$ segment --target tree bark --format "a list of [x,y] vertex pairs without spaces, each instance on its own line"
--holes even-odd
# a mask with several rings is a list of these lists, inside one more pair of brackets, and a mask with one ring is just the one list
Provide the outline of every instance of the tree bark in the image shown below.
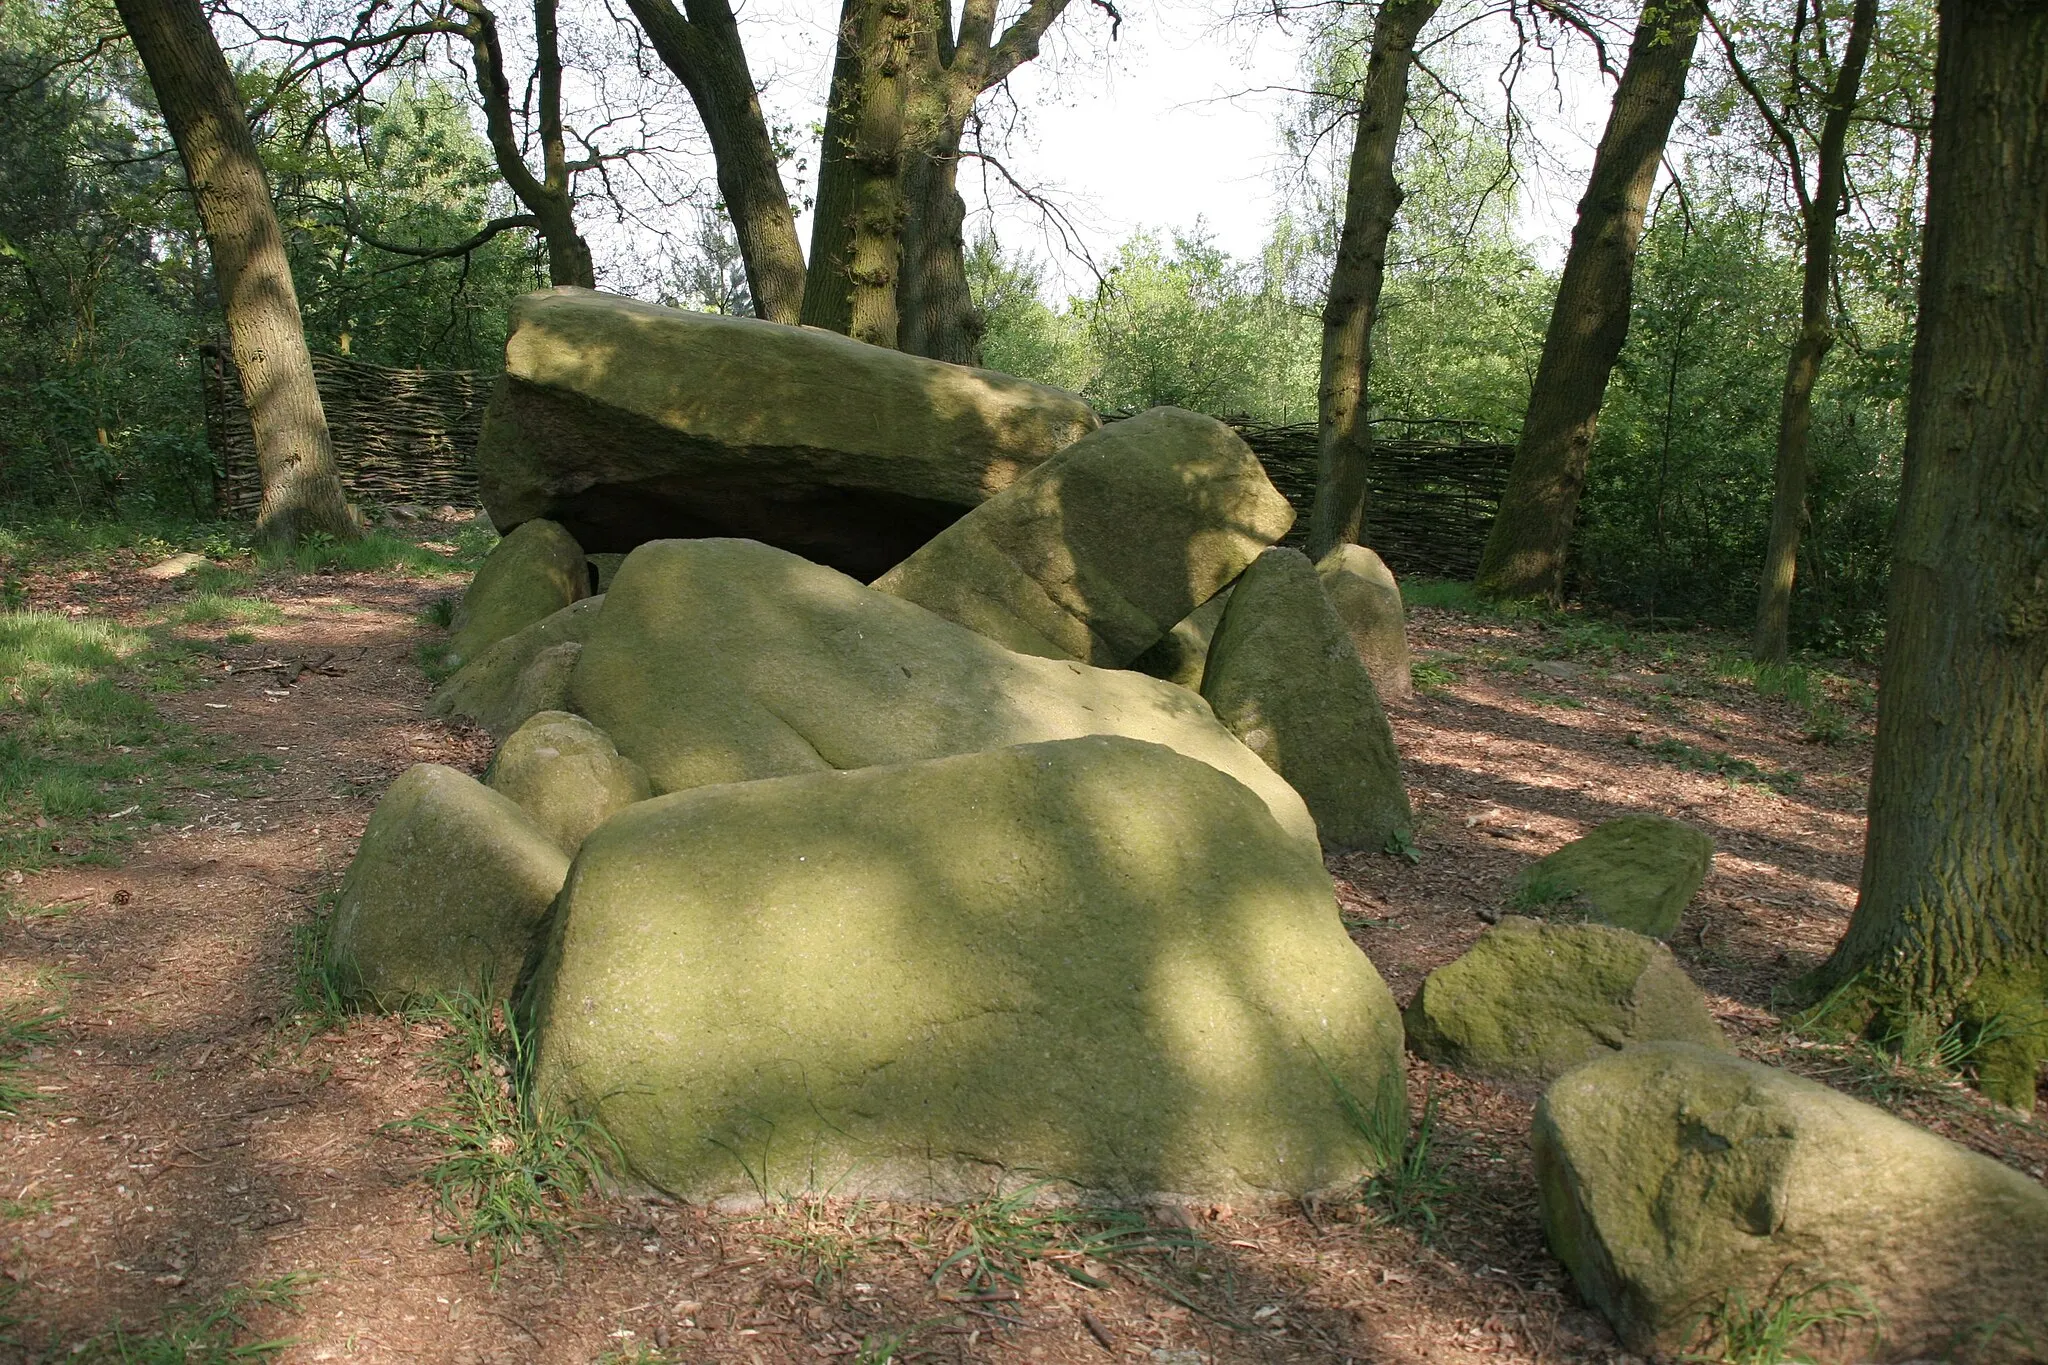
[[1509,479],[1481,559],[1477,587],[1489,597],[1561,599],[1567,549],[1606,386],[1629,327],[1633,269],[1651,190],[1683,94],[1700,27],[1700,13],[1689,0],[1646,0],[1581,203]]
[[905,137],[911,80],[912,10],[908,0],[871,0],[861,6],[851,38],[855,78],[847,160],[851,189],[851,233],[847,244],[848,334],[858,340],[893,349],[898,344],[899,318],[897,294],[907,207],[904,179]]
[[[861,57],[860,35],[872,29],[875,14],[908,0],[844,0],[839,53],[828,103],[803,316],[804,323],[844,332],[854,331],[854,299],[862,287],[854,275],[858,238],[865,241],[872,261],[886,266],[893,279],[893,300],[881,300],[878,286],[870,284],[864,307],[878,318],[885,309],[894,315],[894,343],[900,349],[958,363],[977,363],[981,328],[965,278],[964,203],[956,187],[964,129],[976,99],[1037,55],[1042,35],[1064,10],[1069,0],[1032,0],[997,39],[994,0],[969,0],[960,10],[957,33],[949,0],[914,0],[901,13],[902,85],[889,93],[901,96],[900,124],[889,131],[894,150],[892,182],[884,186],[872,167],[884,164],[861,142],[862,111],[898,112],[893,98],[877,106],[864,73],[874,68]],[[895,241],[882,240],[885,224],[893,218]],[[887,210],[879,216],[860,207],[864,202]]]
[[209,248],[246,407],[250,415],[263,490],[256,531],[266,541],[290,545],[312,531],[350,540],[360,534],[346,504],[313,371],[291,273],[254,137],[227,62],[197,0],[118,0],[119,13],[137,49],[188,175]]
[[1367,408],[1371,334],[1383,285],[1387,241],[1404,194],[1393,169],[1408,93],[1408,83],[1417,35],[1439,7],[1442,0],[1386,0],[1377,16],[1348,173],[1346,204],[1323,322],[1320,382],[1317,485],[1311,512],[1309,555],[1317,563],[1334,548],[1358,541],[1372,447]]
[[711,143],[721,195],[733,225],[758,317],[792,325],[801,319],[806,267],[792,209],[729,0],[685,0],[686,18],[670,0],[627,0],[657,54],[690,94]]
[[[1835,337],[1829,305],[1833,257],[1839,219],[1846,205],[1846,138],[1877,20],[1877,0],[1856,0],[1841,65],[1831,90],[1816,155],[1816,187],[1807,197],[1796,145],[1784,128],[1791,173],[1800,189],[1805,251],[1802,286],[1800,331],[1790,354],[1783,392],[1775,462],[1776,473],[1770,538],[1764,563],[1752,652],[1758,663],[1783,663],[1789,652],[1789,614],[1800,541],[1805,522],[1813,389]],[[1785,127],[1760,100],[1759,108],[1779,129]]]
[[513,118],[514,94],[505,65],[496,17],[482,0],[450,0],[467,19],[458,31],[469,41],[480,99],[485,115],[487,139],[505,183],[536,220],[546,250],[551,284],[595,288],[593,257],[574,220],[572,179],[579,167],[568,162],[561,106],[563,68],[559,52],[558,0],[533,0],[536,46],[534,83],[538,91],[537,130],[543,158],[542,173],[537,177],[527,165]]
[[2040,1064],[2048,1055],[2048,365],[2048,8],[2034,0],[1942,0],[1926,228],[1865,862],[1857,908],[1846,935],[1816,980],[1872,1034],[1923,1048],[1945,1029],[1973,1052],[1979,1085],[1989,1096],[2024,1110],[2033,1107]]

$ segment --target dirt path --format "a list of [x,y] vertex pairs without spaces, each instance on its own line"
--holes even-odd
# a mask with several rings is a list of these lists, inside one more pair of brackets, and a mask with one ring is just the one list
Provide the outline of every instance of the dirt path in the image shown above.
[[[20,1320],[0,1361],[61,1360],[120,1321],[141,1332],[229,1290],[300,1276],[294,1308],[253,1307],[251,1333],[295,1338],[283,1361],[902,1360],[1609,1360],[1617,1348],[1574,1300],[1537,1230],[1525,1143],[1532,1095],[1414,1067],[1415,1094],[1436,1093],[1442,1187],[1407,1227],[1362,1204],[1275,1213],[1198,1210],[1199,1255],[1075,1269],[1105,1285],[1092,1289],[1041,1261],[981,1299],[932,1274],[965,1234],[943,1210],[806,1208],[744,1218],[632,1199],[598,1203],[560,1253],[515,1257],[500,1274],[436,1237],[449,1230],[420,1174],[437,1149],[386,1127],[444,1101],[435,1023],[363,1016],[308,1039],[296,1024],[294,938],[334,886],[383,787],[410,763],[432,760],[479,771],[489,752],[479,736],[422,719],[418,612],[452,583],[360,575],[266,581],[286,619],[220,651],[229,667],[161,707],[234,752],[274,760],[235,796],[194,794],[183,822],[146,836],[121,866],[53,869],[12,888],[20,904],[55,908],[0,927],[0,991],[64,1008],[56,1040],[30,1054],[38,1100],[0,1136],[0,1308]],[[1684,816],[1714,833],[1721,853],[1676,945],[1745,1051],[1846,1082],[2033,1174],[2048,1163],[2048,1134],[2000,1117],[1941,1081],[1889,1075],[1844,1053],[1796,1049],[1776,1028],[1770,993],[1824,954],[1847,920],[1859,860],[1867,734],[1828,749],[1798,740],[1799,712],[1713,683],[1698,652],[1654,667],[1537,658],[1557,640],[1538,629],[1421,610],[1412,625],[1418,649],[1461,658],[1458,681],[1395,715],[1421,822],[1419,864],[1377,855],[1340,865],[1340,896],[1355,935],[1402,998],[1477,935],[1516,870],[1605,817],[1636,809]],[[133,618],[153,600],[118,569],[41,584],[42,606],[85,605]],[[1675,767],[1673,743],[1738,756],[1768,774],[1801,773],[1786,791]],[[320,662],[284,688],[290,670],[239,671],[270,662]]]

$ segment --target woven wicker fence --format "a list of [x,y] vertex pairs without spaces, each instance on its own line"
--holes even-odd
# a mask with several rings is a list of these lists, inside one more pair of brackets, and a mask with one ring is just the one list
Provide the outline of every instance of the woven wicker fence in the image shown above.
[[[478,494],[473,455],[493,376],[467,371],[397,370],[318,353],[312,359],[344,483],[353,502],[370,504],[408,503],[474,505]],[[1397,574],[1468,579],[1473,575],[1513,457],[1513,445],[1463,438],[1447,423],[1377,422],[1364,538]],[[262,492],[251,431],[233,362],[224,345],[203,347],[207,430],[221,469],[216,498],[223,515],[254,517]],[[1316,430],[1313,424],[1278,426],[1245,419],[1227,419],[1258,455],[1278,489],[1296,506],[1299,516],[1288,544],[1305,540],[1316,475]]]
[[[347,358],[315,353],[313,365],[343,481],[352,502],[372,504],[422,503],[472,506],[478,501],[474,451],[494,376],[474,372],[390,369]],[[220,468],[215,501],[222,515],[254,517],[261,501],[261,485],[252,433],[233,360],[225,346],[209,345],[201,350],[208,440]]]

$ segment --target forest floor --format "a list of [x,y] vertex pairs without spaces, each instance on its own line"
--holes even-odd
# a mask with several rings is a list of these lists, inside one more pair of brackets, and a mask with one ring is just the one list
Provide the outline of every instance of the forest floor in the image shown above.
[[[815,1204],[741,1214],[605,1194],[532,1222],[539,1237],[497,1265],[457,1244],[462,1225],[429,1180],[451,1155],[524,1160],[520,1139],[493,1128],[503,1092],[455,1019],[336,1014],[300,966],[371,809],[393,776],[422,760],[482,771],[486,737],[422,716],[429,685],[416,660],[433,604],[460,591],[461,527],[429,524],[383,569],[215,567],[160,583],[138,573],[167,547],[106,545],[4,562],[9,615],[0,624],[0,907],[0,1362],[72,1359],[493,1362],[774,1361],[1626,1361],[1543,1246],[1526,1141],[1536,1092],[1411,1065],[1413,1108],[1429,1114],[1403,1178],[1377,1181],[1354,1201],[1273,1210],[1211,1207],[1148,1233],[1123,1214],[1057,1221],[1028,1210]],[[1456,593],[1422,585],[1410,621],[1424,691],[1391,711],[1419,818],[1415,860],[1378,854],[1333,862],[1344,920],[1401,1000],[1479,934],[1527,863],[1615,814],[1664,812],[1709,830],[1720,851],[1673,944],[1743,1054],[1825,1080],[2042,1179],[2048,1129],[1985,1105],[1943,1069],[1789,1033],[1773,996],[1823,957],[1844,928],[1856,893],[1875,698],[1870,670],[1843,664],[1756,674],[1723,636],[1639,634],[1580,617],[1517,620],[1458,607]]]

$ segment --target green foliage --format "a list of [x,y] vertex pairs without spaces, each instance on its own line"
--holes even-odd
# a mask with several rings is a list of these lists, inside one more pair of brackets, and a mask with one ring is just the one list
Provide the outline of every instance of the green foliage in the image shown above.
[[1793,770],[1766,770],[1750,761],[1733,756],[1724,751],[1706,750],[1687,742],[1669,736],[1646,744],[1639,735],[1631,734],[1626,743],[1684,770],[1724,776],[1734,783],[1748,782],[1770,787],[1783,793],[1800,784],[1803,775]]
[[308,1276],[291,1274],[255,1286],[231,1288],[204,1303],[178,1306],[167,1311],[154,1330],[133,1330],[121,1325],[90,1341],[67,1358],[95,1365],[232,1365],[236,1362],[269,1361],[295,1343],[294,1339],[240,1340],[251,1330],[245,1314],[256,1308],[278,1308],[294,1312],[310,1281]]
[[274,604],[263,600],[232,597],[209,591],[200,591],[180,602],[167,613],[165,621],[186,625],[205,625],[231,622],[266,625],[282,624],[285,614]]
[[446,1151],[425,1173],[455,1231],[444,1236],[472,1254],[483,1252],[495,1273],[505,1259],[535,1243],[556,1249],[569,1229],[576,1204],[603,1185],[603,1160],[611,1142],[594,1121],[552,1113],[535,1104],[530,1087],[530,1043],[508,1010],[463,994],[444,998],[428,1013],[448,1030],[439,1063],[454,1085],[450,1102],[440,1110],[387,1126],[430,1136]]
[[267,549],[264,561],[268,567],[294,569],[300,572],[396,573],[419,576],[447,573],[454,566],[450,558],[380,530],[351,541],[341,541],[321,531],[304,536],[290,549]]
[[1411,665],[1411,681],[1414,688],[1423,692],[1433,692],[1449,686],[1458,680],[1458,674],[1443,661],[1425,661]]
[[1364,1192],[1367,1202],[1376,1208],[1381,1219],[1394,1226],[1409,1228],[1427,1239],[1438,1227],[1441,1205],[1455,1191],[1443,1155],[1435,1143],[1437,1100],[1433,1087],[1428,1093],[1412,1134],[1403,1133],[1395,1156],[1367,1181]]
[[848,1206],[835,1218],[813,1203],[805,1203],[801,1209],[802,1226],[787,1236],[770,1236],[765,1242],[792,1257],[820,1293],[829,1290],[864,1254],[883,1239],[865,1232],[861,1226],[870,1209],[863,1201]]
[[185,731],[164,721],[147,698],[147,690],[182,684],[187,660],[176,648],[107,621],[34,612],[0,613],[0,698],[7,706],[0,724],[0,863],[16,867],[41,867],[56,857],[99,858],[131,836],[136,824],[169,818],[168,783],[199,755],[185,743]]
[[1516,911],[1540,909],[1569,902],[1580,894],[1579,887],[1566,879],[1552,874],[1543,874],[1525,878],[1516,888],[1509,901],[1509,908]]
[[1090,1261],[1109,1263],[1125,1258],[1191,1249],[1200,1244],[1191,1232],[1151,1226],[1140,1213],[1119,1209],[1091,1209],[1038,1203],[1044,1184],[1032,1184],[1008,1195],[996,1197],[958,1210],[952,1217],[948,1240],[958,1243],[933,1272],[932,1283],[943,1288],[952,1277],[970,1294],[987,1293],[1004,1285],[1021,1286],[1026,1265],[1045,1263],[1081,1284],[1099,1289],[1105,1283],[1086,1268]]
[[1780,1293],[1776,1287],[1754,1304],[1741,1289],[1730,1290],[1699,1325],[1700,1348],[1681,1357],[1690,1362],[1723,1362],[1727,1365],[1818,1365],[1822,1357],[1812,1354],[1807,1342],[1818,1333],[1823,1339],[1846,1328],[1877,1323],[1880,1317],[1863,1289],[1830,1280],[1797,1293]]
[[19,1007],[0,1008],[0,1116],[13,1117],[32,1098],[33,1092],[17,1079],[29,1067],[23,1056],[29,1049],[52,1042],[51,1028],[63,1013],[55,1010],[25,1010]]
[[293,926],[293,1015],[307,1038],[339,1026],[349,1014],[349,1005],[330,963],[329,947],[334,926],[333,908],[338,892],[323,896],[311,915]]

